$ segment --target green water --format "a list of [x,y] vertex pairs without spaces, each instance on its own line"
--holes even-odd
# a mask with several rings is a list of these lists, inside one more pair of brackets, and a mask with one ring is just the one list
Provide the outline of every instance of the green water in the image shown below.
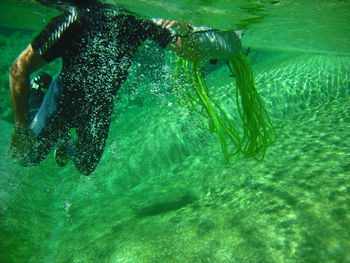
[[[37,167],[21,168],[6,154],[13,128],[8,89],[8,66],[55,12],[28,2],[0,1],[0,131],[0,263],[7,263],[140,263],[350,263],[350,61],[350,5],[348,1],[237,1],[120,1],[123,5],[146,16],[180,18],[194,23],[215,26],[222,29],[241,26],[248,29],[242,45],[251,47],[250,60],[254,71],[257,87],[264,99],[276,129],[276,141],[268,149],[265,159],[261,162],[251,158],[241,158],[234,164],[225,161],[216,135],[197,127],[197,116],[179,105],[171,85],[172,55],[150,47],[143,47],[132,67],[130,77],[120,90],[105,154],[92,177],[80,176],[71,163],[63,168],[57,167],[51,155]],[[228,110],[235,113],[234,92],[235,86],[227,67],[209,68],[208,85],[215,99]],[[56,72],[59,64],[46,68],[51,73]]]

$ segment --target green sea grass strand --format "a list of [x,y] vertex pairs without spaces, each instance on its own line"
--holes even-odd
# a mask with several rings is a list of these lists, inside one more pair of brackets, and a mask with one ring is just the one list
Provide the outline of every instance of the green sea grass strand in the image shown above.
[[[228,117],[225,111],[221,108],[219,104],[214,101],[211,102],[214,104],[213,108],[215,108],[215,112],[218,117],[218,120],[220,125],[223,129],[229,138],[233,143],[237,149],[240,149],[241,144],[240,142],[240,138],[238,130],[235,128],[232,122]],[[200,69],[199,65],[195,65],[195,75],[197,79],[198,84],[202,87],[202,91],[207,95],[209,102],[210,94],[209,96],[209,91],[205,82],[200,73]]]
[[[264,122],[260,122],[261,118],[259,110],[260,101],[252,81],[252,76],[248,70],[247,65],[243,64],[241,60],[237,57],[233,62],[233,67],[235,71],[236,80],[237,86],[237,93],[236,95],[239,112],[243,123],[245,144],[243,148],[244,154],[248,156],[255,156],[261,153],[263,157],[267,146],[264,141],[263,135],[265,131],[265,127]],[[263,131],[261,134],[261,128]],[[262,127],[259,126],[262,124]]]
[[[225,112],[217,105],[215,105],[215,101],[212,105],[210,98],[209,92],[207,87],[202,77],[200,70],[200,63],[194,63],[193,68],[195,79],[194,87],[195,87],[197,95],[200,99],[207,112],[210,117],[210,119],[214,126],[214,130],[217,132],[222,150],[224,155],[227,160],[229,160],[231,156],[228,152],[226,139],[226,135],[230,139],[236,148],[236,152],[231,155],[235,155],[239,153],[241,148],[240,137],[237,131],[233,127],[233,125],[228,126],[226,125],[228,118]],[[217,109],[215,109],[214,105],[218,108],[219,112],[224,116],[224,119],[219,116]]]
[[[182,90],[179,92],[185,100],[184,106],[198,113],[207,119],[210,125],[206,127],[209,131],[217,133],[218,137],[224,157],[228,160],[235,155],[235,161],[238,157],[238,155],[241,151],[241,141],[239,133],[223,109],[219,105],[219,104],[212,100],[200,70],[200,63],[189,64],[188,61],[181,59],[177,61],[177,72],[176,76],[179,77],[184,81],[192,85],[186,86],[191,89]],[[227,139],[231,140],[236,149],[236,152],[230,154],[228,150]],[[195,106],[199,106],[203,110],[200,110]],[[192,95],[191,90],[195,93],[195,95]],[[192,69],[192,73],[190,70],[190,65]],[[177,89],[179,91],[178,86]]]
[[216,105],[217,109],[218,109],[223,120],[222,120],[225,124],[225,129],[232,142],[233,142],[237,149],[241,149],[241,143],[242,145],[239,133],[237,129],[234,125],[232,121],[227,115],[225,111],[218,105]]
[[195,93],[194,85],[194,77],[192,72],[189,68],[189,62],[183,59],[178,58],[176,62],[176,68],[173,75],[174,79],[173,81],[174,85],[174,89],[177,93],[177,100],[181,106],[187,108],[190,112],[194,112],[200,115],[194,125],[201,129],[203,129],[211,131],[213,126],[210,122],[208,123],[209,118],[206,113],[202,104],[198,97]]
[[[215,110],[217,117],[218,115],[218,120],[220,124],[223,128],[226,134],[238,150],[239,151],[241,147],[241,141],[239,133],[237,129],[234,125],[232,121],[227,115],[227,114],[221,107],[218,103],[213,100],[212,102],[214,105]],[[208,89],[204,79],[202,77],[199,64],[198,64],[196,65],[195,66],[195,75],[197,79],[198,84],[202,87],[203,87],[203,92],[205,92],[206,93],[208,98],[210,98],[209,90]]]
[[[183,100],[184,101],[180,101],[180,105],[187,108],[188,109],[197,113],[203,117],[203,118],[208,119],[208,117],[203,110],[204,106],[202,105],[202,101],[199,100],[198,97],[192,95],[190,90],[185,88],[179,90],[179,86],[184,87],[181,85],[175,85],[176,86],[175,88],[180,95],[182,96]],[[176,81],[180,79],[186,83],[191,87],[189,88],[194,90],[194,80],[192,75],[192,71],[190,71],[188,61],[178,58],[175,78],[175,82]],[[197,109],[199,105],[202,110]],[[206,129],[211,129],[208,127],[206,127]],[[204,124],[202,120],[202,124]]]
[[222,127],[220,124],[219,120],[214,108],[210,102],[204,87],[201,84],[200,79],[198,72],[198,67],[200,66],[195,64],[193,68],[195,77],[196,77],[194,82],[193,85],[197,95],[206,111],[207,111],[208,116],[213,128],[211,132],[216,131],[216,132],[218,136],[222,151],[226,159],[229,160],[230,156],[228,152],[227,145]]
[[236,93],[237,105],[241,119],[242,119],[244,132],[244,140],[243,153],[247,156],[254,156],[257,158],[257,154],[261,154],[261,159],[264,158],[265,153],[268,146],[274,139],[274,131],[268,114],[264,106],[261,98],[256,89],[254,84],[252,71],[249,63],[243,53],[239,53],[231,62],[231,64],[235,74],[236,80]]

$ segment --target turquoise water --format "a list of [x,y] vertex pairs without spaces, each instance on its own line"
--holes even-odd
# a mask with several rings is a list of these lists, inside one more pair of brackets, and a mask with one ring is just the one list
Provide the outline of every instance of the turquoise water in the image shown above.
[[[26,1],[1,1],[0,16],[0,115],[0,166],[0,263],[101,263],[157,263],[314,263],[350,263],[350,100],[350,37],[348,28],[350,17],[350,5],[348,1],[241,1],[120,1],[120,3],[144,16],[178,18],[223,29],[243,27],[247,30],[243,43],[244,47],[251,47],[249,58],[254,71],[257,88],[263,97],[276,129],[276,140],[269,148],[263,161],[242,157],[233,164],[225,161],[216,135],[197,127],[197,115],[180,106],[171,83],[172,55],[155,48],[151,43],[141,49],[132,67],[130,77],[120,91],[104,156],[92,177],[81,176],[70,163],[65,168],[56,167],[52,154],[38,167],[21,168],[6,154],[13,128],[8,89],[8,66],[55,12]],[[227,68],[207,66],[207,81],[214,98],[226,109],[235,112],[234,91],[235,85]],[[58,62],[46,69],[53,74],[60,67]]]

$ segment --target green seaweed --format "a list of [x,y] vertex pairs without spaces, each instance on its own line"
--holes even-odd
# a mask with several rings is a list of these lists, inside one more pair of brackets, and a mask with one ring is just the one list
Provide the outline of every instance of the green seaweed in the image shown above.
[[253,74],[249,62],[243,53],[239,53],[229,64],[233,69],[236,81],[236,99],[241,119],[243,123],[244,139],[242,143],[243,147],[242,152],[247,156],[253,156],[255,157],[260,154],[262,159],[263,159],[268,146],[274,141],[275,136],[275,132],[268,113],[254,83]]
[[[242,121],[243,131],[243,135],[240,134],[239,128],[235,126],[233,122],[223,108],[211,96],[201,72],[201,67],[200,62],[191,63],[182,59],[178,59],[175,75],[175,80],[185,82],[189,84],[187,89],[180,89],[181,85],[177,82],[175,86],[180,96],[179,101],[181,105],[197,113],[207,121],[200,120],[201,124],[200,127],[217,134],[224,157],[229,160],[233,157],[237,157],[241,153],[245,156],[253,157],[263,159],[268,145],[273,142],[275,134],[270,118],[265,108],[261,98],[255,87],[252,71],[248,61],[243,53],[239,53],[233,60],[229,62],[230,69],[236,78],[236,101],[239,115]],[[228,142],[233,144],[235,150],[230,152]]]

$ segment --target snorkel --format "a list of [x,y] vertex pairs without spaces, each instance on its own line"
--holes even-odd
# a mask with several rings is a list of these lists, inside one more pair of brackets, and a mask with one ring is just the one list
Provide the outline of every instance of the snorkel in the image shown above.
[[[217,134],[223,154],[226,160],[235,159],[241,154],[259,159],[263,159],[265,155],[267,148],[274,140],[275,132],[268,113],[254,83],[253,73],[248,60],[242,51],[241,41],[242,31],[220,31],[202,27],[200,28],[194,28],[193,32],[196,36],[197,44],[201,53],[201,60],[191,63],[183,59],[179,58],[177,64],[177,68],[175,78],[179,78],[189,83],[188,88],[184,91],[177,88],[178,93],[181,94],[180,103],[191,110],[197,112],[202,118],[200,126],[208,130]],[[240,119],[242,123],[242,127],[236,127],[231,117],[219,103],[213,99],[207,86],[201,68],[201,62],[215,59],[225,59],[236,83],[235,98]],[[230,150],[229,142],[233,144],[235,150]]]

